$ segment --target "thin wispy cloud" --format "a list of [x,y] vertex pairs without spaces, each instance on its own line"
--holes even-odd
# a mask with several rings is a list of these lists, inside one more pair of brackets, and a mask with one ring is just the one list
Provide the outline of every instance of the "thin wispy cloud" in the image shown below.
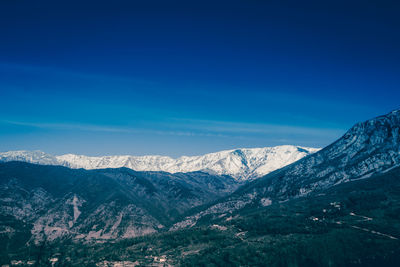
[[[277,136],[292,136],[294,135],[312,137],[322,137],[334,139],[340,137],[345,131],[344,129],[307,127],[257,123],[232,122],[205,120],[177,119],[176,118],[160,123],[163,129],[151,129],[151,126],[133,127],[109,126],[92,124],[70,123],[35,122],[3,120],[2,122],[9,124],[30,127],[54,130],[86,131],[95,132],[129,134],[150,134],[163,135],[186,136],[200,136],[225,138],[240,138],[238,139],[248,138],[254,135],[267,137],[272,135]],[[290,139],[283,137],[279,139],[283,142]]]
[[4,120],[1,122],[8,124],[37,128],[55,130],[63,130],[82,131],[97,132],[110,133],[133,134],[151,134],[164,135],[187,136],[194,136],[223,137],[226,135],[215,133],[207,133],[191,131],[184,131],[162,130],[155,130],[143,128],[137,128],[109,126],[102,126],[91,124],[69,123],[46,123],[34,122],[14,121]]
[[42,123],[36,122],[14,121],[10,121],[6,120],[2,122],[15,125],[31,127],[38,128],[42,128],[58,130],[80,130],[84,131],[103,132],[108,132],[123,133],[132,132],[132,129],[127,129],[115,127],[100,126],[96,125],[86,124],[61,123]]
[[313,127],[295,126],[271,124],[257,123],[231,122],[222,121],[204,120],[180,119],[176,118],[165,124],[171,127],[185,127],[189,129],[201,131],[237,134],[281,134],[279,133],[314,136],[333,136],[337,137],[344,133],[345,129],[335,128],[321,128]]
[[155,81],[153,81],[132,77],[128,77],[119,75],[115,75],[99,73],[91,73],[71,70],[64,68],[37,65],[19,64],[7,62],[0,62],[0,69],[5,69],[8,71],[13,70],[18,71],[23,73],[27,73],[35,75],[56,76],[56,77],[71,78],[87,80],[94,81],[110,81],[139,84],[146,85],[152,85],[159,84]]

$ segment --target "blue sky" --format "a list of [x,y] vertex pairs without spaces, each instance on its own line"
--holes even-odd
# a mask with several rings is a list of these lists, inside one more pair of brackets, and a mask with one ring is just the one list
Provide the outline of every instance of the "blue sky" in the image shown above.
[[322,147],[338,138],[355,123],[383,114],[400,107],[400,35],[399,4],[394,1],[314,1],[157,1],[16,1],[1,1],[0,9],[0,151],[21,149],[40,150],[54,154],[73,153],[92,155],[128,154],[136,155],[157,154],[174,156],[199,154],[238,147],[257,147],[287,144]]

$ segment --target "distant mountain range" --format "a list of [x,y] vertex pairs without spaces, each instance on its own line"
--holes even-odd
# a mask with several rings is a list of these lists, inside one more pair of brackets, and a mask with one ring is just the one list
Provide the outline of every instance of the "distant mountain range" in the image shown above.
[[294,162],[320,149],[314,148],[286,145],[283,146],[228,150],[197,156],[183,156],[176,159],[164,156],[131,156],[127,155],[119,156],[112,156],[92,157],[81,155],[68,154],[59,156],[55,156],[39,151],[12,151],[0,153],[0,161],[20,161],[45,165],[58,165],[73,168],[95,169],[114,168],[126,167],[138,171],[163,171],[171,173],[201,171],[219,175],[229,175],[238,180],[246,180],[260,177]]

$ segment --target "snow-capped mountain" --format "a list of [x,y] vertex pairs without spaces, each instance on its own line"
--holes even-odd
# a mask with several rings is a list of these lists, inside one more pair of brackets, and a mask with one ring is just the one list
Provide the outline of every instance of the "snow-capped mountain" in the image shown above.
[[97,169],[126,167],[138,171],[163,171],[172,173],[201,171],[221,175],[229,175],[239,180],[245,180],[260,177],[294,162],[320,149],[286,145],[284,146],[228,150],[197,156],[183,156],[175,159],[167,156],[131,156],[127,155],[119,156],[111,156],[93,157],[81,155],[68,154],[59,156],[53,156],[40,151],[12,151],[0,153],[0,161],[22,161],[46,165],[60,165],[72,168]]

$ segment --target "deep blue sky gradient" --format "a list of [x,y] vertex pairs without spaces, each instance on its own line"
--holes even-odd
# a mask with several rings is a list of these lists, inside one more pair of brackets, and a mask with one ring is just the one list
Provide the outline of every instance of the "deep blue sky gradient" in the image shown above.
[[238,147],[256,147],[286,144],[320,147],[325,146],[339,137],[356,122],[380,115],[400,107],[400,5],[393,1],[111,1],[0,1],[0,151],[20,149],[37,149],[56,154],[77,153],[92,155],[127,154],[139,155],[158,154],[174,156],[199,154]]

